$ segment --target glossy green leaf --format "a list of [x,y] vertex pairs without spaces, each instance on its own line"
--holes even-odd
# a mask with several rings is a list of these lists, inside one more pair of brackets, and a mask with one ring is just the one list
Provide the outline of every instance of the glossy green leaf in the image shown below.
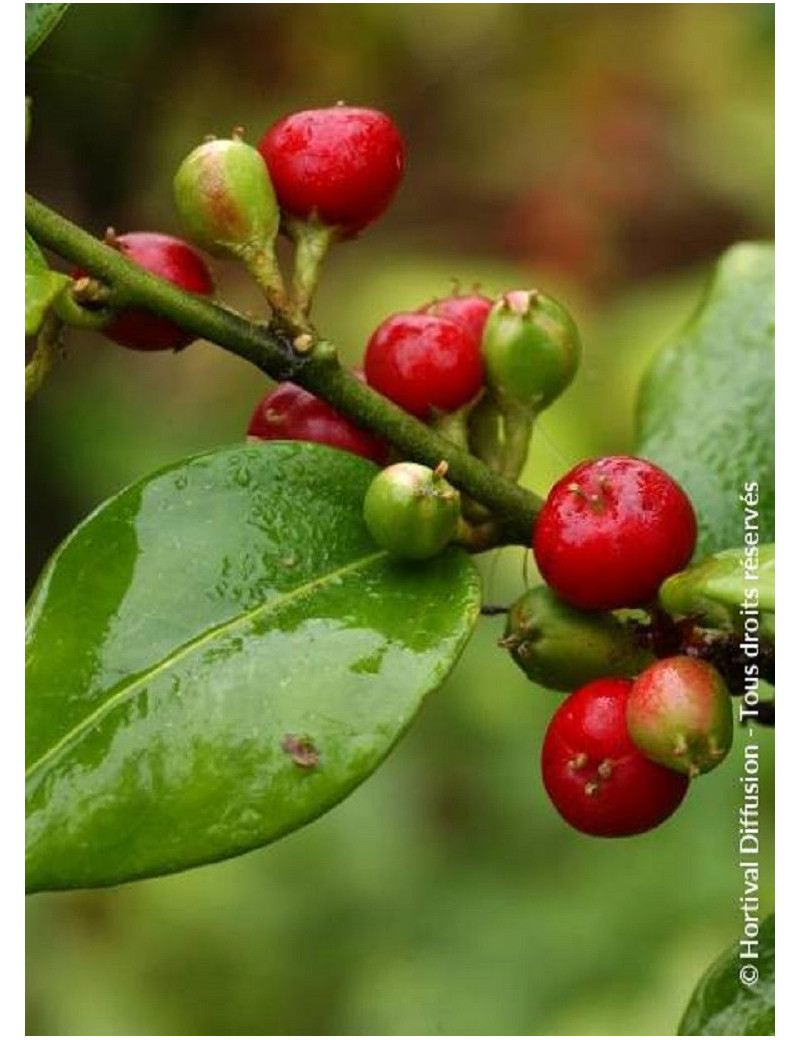
[[774,248],[766,244],[741,244],[723,254],[702,305],[685,330],[657,356],[642,385],[639,406],[639,436],[637,453],[660,464],[682,484],[694,502],[699,524],[698,556],[743,543],[744,505],[740,498],[746,483],[758,482],[759,531],[762,541],[774,542]]
[[50,270],[41,251],[26,230],[25,237],[25,336],[35,335],[38,331],[47,309],[70,280],[66,275]]
[[25,3],[25,55],[26,61],[44,41],[64,15],[70,4],[34,3]]
[[372,772],[411,722],[425,695],[440,684],[463,648],[480,610],[479,579],[470,558],[456,547],[423,564],[394,563],[372,543],[361,518],[363,495],[377,470],[365,460],[317,444],[274,443],[220,449],[173,465],[124,491],[101,507],[63,543],[44,573],[30,603],[27,676],[27,876],[30,890],[102,885],[172,871],[234,855],[280,837],[329,809]]
[[678,1030],[678,1035],[775,1036],[775,987],[774,914],[760,922],[758,959],[740,959],[740,946],[738,941],[714,963],[700,981],[691,998]]

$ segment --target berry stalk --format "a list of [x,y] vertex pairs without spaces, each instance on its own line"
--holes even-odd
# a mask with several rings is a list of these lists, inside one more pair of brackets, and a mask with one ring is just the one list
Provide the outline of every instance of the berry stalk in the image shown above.
[[45,317],[37,337],[35,349],[25,368],[25,395],[26,403],[39,390],[56,357],[63,327],[62,323],[54,314],[49,314]]
[[312,221],[295,221],[288,222],[291,230],[290,236],[295,243],[295,262],[292,284],[292,300],[300,315],[307,316],[310,312],[313,296],[316,289],[322,264],[331,246],[335,240],[335,229]]

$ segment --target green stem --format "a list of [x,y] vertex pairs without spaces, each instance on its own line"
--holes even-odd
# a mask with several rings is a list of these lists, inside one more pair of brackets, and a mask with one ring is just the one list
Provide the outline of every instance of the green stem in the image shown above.
[[25,397],[26,403],[39,390],[56,357],[59,345],[62,328],[62,322],[53,313],[49,313],[45,316],[37,338],[34,353],[25,368]]
[[[480,407],[480,401],[474,401],[453,412],[438,414],[430,423],[430,428],[456,446],[466,452],[470,450],[468,431],[468,425],[471,414],[476,406]],[[491,518],[491,514],[483,506],[468,495],[462,495],[462,512],[465,519],[471,523],[483,524]]]
[[224,348],[250,362],[275,380],[292,380],[323,399],[360,426],[384,437],[405,457],[435,467],[442,459],[448,462],[448,480],[488,508],[497,522],[499,541],[529,545],[532,525],[542,504],[537,496],[491,471],[484,463],[440,436],[345,371],[337,362],[334,348],[323,341],[315,341],[312,349],[301,354],[293,350],[292,342],[302,330],[275,321],[270,325],[251,323],[238,314],[182,290],[142,269],[35,199],[26,195],[26,226],[37,241],[106,282],[110,288],[110,302],[116,307],[143,307]]
[[98,331],[113,318],[112,312],[104,306],[98,309],[92,309],[85,307],[79,299],[76,289],[77,283],[71,283],[54,300],[52,306],[53,310],[65,325],[91,330]]
[[502,409],[503,433],[503,447],[499,470],[506,477],[511,480],[517,480],[523,471],[528,457],[529,447],[533,429],[535,416],[527,409],[516,406],[509,406]]
[[253,247],[241,249],[241,259],[264,294],[273,312],[282,313],[286,308],[287,302],[283,277],[274,252],[274,248]]
[[467,423],[470,405],[449,413],[439,413],[430,423],[430,428],[461,449],[468,450]]
[[468,442],[475,454],[494,470],[500,472],[501,468],[502,450],[500,423],[500,411],[495,401],[486,393],[470,413],[468,423]]
[[292,287],[292,302],[300,314],[306,316],[310,313],[311,305],[323,261],[335,239],[335,229],[309,221],[291,221],[289,230],[296,246]]
[[494,522],[490,520],[482,523],[471,523],[460,517],[454,541],[466,548],[469,552],[478,553],[494,548],[498,545],[498,533]]

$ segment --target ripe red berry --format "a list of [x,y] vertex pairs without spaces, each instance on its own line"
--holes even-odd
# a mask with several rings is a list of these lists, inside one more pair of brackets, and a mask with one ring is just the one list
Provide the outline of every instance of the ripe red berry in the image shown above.
[[688,564],[696,542],[696,518],[688,497],[670,475],[646,460],[625,456],[611,456],[583,462],[554,484],[533,528],[533,546],[536,562],[545,581],[561,598],[581,609],[613,609],[641,605],[655,598],[662,581]]
[[281,384],[262,399],[253,412],[247,431],[248,436],[263,440],[297,440],[321,443],[353,453],[380,464],[385,462],[388,448],[377,438],[356,426],[325,402],[291,382]]
[[[159,233],[145,232],[134,232],[113,237],[111,244],[130,260],[150,272],[189,292],[210,296],[213,291],[213,281],[203,258],[189,245],[181,239]],[[125,347],[139,351],[179,350],[189,345],[197,337],[171,321],[144,310],[121,311],[103,330],[104,336]]]
[[381,111],[338,105],[330,108],[302,111],[281,119],[266,132],[258,147],[267,165],[281,209],[290,217],[305,219],[314,216],[322,223],[340,228],[343,236],[353,235],[378,218],[387,208],[400,184],[403,171],[403,142],[398,130],[390,118]]
[[369,385],[410,413],[422,419],[429,418],[433,409],[443,412],[454,411],[475,397],[483,385],[483,365],[479,345],[464,325],[432,314],[401,312],[386,319],[372,334],[365,353],[364,370]]
[[481,294],[474,293],[465,295],[457,294],[440,300],[436,300],[421,308],[422,313],[433,314],[454,321],[465,326],[480,344],[486,322],[494,302]]
[[626,707],[632,683],[626,679],[608,678],[594,681],[579,689],[564,700],[550,722],[543,743],[541,762],[544,786],[556,809],[569,824],[587,834],[611,837],[632,835],[652,829],[670,816],[681,803],[688,787],[687,777],[652,762],[635,747],[627,731],[625,719]]

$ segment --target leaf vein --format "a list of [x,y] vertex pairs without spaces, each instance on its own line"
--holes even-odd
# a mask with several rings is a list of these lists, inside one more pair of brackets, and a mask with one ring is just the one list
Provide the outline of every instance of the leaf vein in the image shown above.
[[225,621],[183,644],[145,672],[139,674],[129,683],[119,688],[105,701],[78,723],[40,756],[25,772],[26,781],[32,779],[34,774],[46,766],[63,751],[73,746],[100,720],[127,701],[149,682],[171,666],[217,638],[251,623],[259,617],[278,612],[284,606],[320,589],[344,575],[368,566],[387,555],[386,551],[380,551],[351,562],[328,573],[317,577],[281,596]]

